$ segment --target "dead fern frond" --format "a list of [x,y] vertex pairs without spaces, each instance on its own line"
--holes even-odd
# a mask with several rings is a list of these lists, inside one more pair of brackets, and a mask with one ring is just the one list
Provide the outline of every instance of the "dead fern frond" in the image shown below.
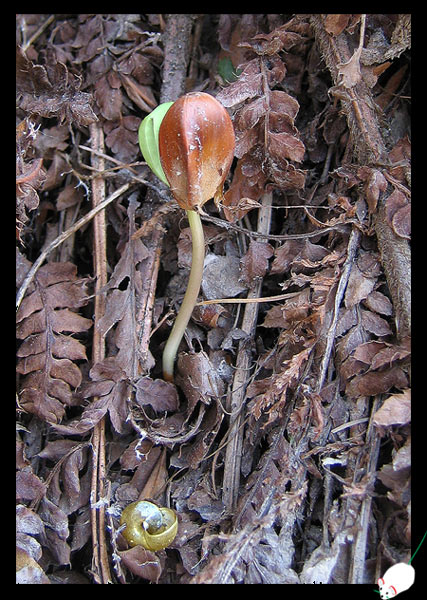
[[87,303],[88,299],[87,285],[88,279],[77,279],[77,269],[72,263],[49,263],[41,268],[34,279],[34,290],[24,298],[17,315],[17,338],[24,340],[18,350],[18,372],[25,376],[20,397],[21,408],[51,423],[61,422],[65,412],[65,407],[79,403],[72,392],[82,381],[81,371],[75,361],[86,360],[86,350],[84,345],[70,334],[87,331],[91,327],[92,321],[78,314],[76,310]]

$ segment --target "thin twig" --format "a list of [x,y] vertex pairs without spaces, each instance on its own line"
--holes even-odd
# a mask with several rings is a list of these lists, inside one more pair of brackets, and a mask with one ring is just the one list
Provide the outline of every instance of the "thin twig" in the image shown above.
[[[94,574],[103,584],[112,582],[107,549],[105,519],[105,500],[106,492],[105,488],[106,474],[105,445],[105,416],[94,427],[92,442],[93,451],[91,487],[91,497],[96,500],[91,505],[92,542]],[[94,246],[93,259],[95,279],[95,297],[93,347],[92,357],[94,365],[105,358],[105,342],[96,325],[105,313],[105,295],[98,292],[107,284],[106,231],[105,212],[98,212],[93,219],[93,234]],[[92,180],[92,202],[95,209],[105,201],[105,180],[99,176]],[[92,123],[90,127],[91,142],[95,149],[102,151],[104,147],[104,138],[103,131],[99,123]],[[92,158],[92,166],[100,172],[104,170],[104,159],[94,154]],[[99,398],[95,396],[92,402],[96,402]]]
[[54,21],[55,17],[55,15],[50,15],[42,24],[37,30],[29,39],[27,42],[22,45],[22,48],[23,52],[27,52],[26,51],[49,25]]
[[347,249],[347,257],[343,267],[341,275],[335,297],[334,306],[334,313],[332,321],[328,329],[327,336],[326,347],[322,357],[319,377],[316,388],[317,394],[321,391],[326,375],[332,349],[335,339],[335,335],[338,319],[340,306],[347,286],[357,249],[359,245],[361,233],[358,229],[353,229],[349,241]]
[[237,304],[260,303],[278,301],[298,296],[301,292],[293,292],[272,296],[267,297],[235,298],[228,298],[207,300],[196,303],[195,307],[196,306],[203,306],[213,304],[221,304],[226,303],[230,304],[233,303]]
[[[366,553],[372,506],[372,495],[367,493],[363,499],[358,519],[357,534],[352,549],[352,559],[350,563],[349,583],[354,584],[365,583]],[[365,445],[369,450],[369,456],[366,467],[366,473],[368,480],[368,487],[373,485],[376,478],[378,458],[381,445],[381,439],[374,424],[374,416],[381,404],[380,396],[376,396],[372,408],[370,420],[365,439]],[[364,457],[364,465],[366,459]]]
[[[261,233],[247,229],[213,216],[201,213],[202,220],[206,220],[226,229],[230,229],[244,234],[252,238],[268,239],[272,240],[281,241],[293,240],[317,237],[331,231],[343,230],[347,231],[347,225],[358,223],[354,220],[350,220],[345,223],[341,223],[333,226],[326,226],[319,230],[311,232],[298,234],[287,234],[282,235]],[[283,207],[286,208],[293,208],[291,207]]]
[[[251,349],[247,339],[240,341],[236,362],[236,368],[234,376],[230,401],[227,411],[231,414],[229,428],[229,443],[226,451],[223,486],[223,501],[229,512],[233,512],[237,502],[240,479],[241,457],[243,438],[243,429],[241,425],[245,417],[242,410],[245,398],[246,386],[248,380],[251,354]],[[270,228],[271,216],[272,192],[264,194],[261,207],[258,216],[257,237],[262,237],[258,234],[267,234]],[[254,336],[259,307],[257,303],[249,303],[245,309],[241,329],[248,334],[249,339]],[[248,293],[248,299],[254,299],[259,298],[263,281],[261,278]]]

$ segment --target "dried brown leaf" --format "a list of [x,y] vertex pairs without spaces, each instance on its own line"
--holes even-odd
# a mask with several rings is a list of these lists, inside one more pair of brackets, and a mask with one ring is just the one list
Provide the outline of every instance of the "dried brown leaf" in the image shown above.
[[[205,413],[200,427],[200,431],[192,443],[187,454],[187,461],[190,469],[196,469],[205,458],[217,434],[223,419],[223,413],[217,402],[208,407]],[[213,504],[212,500],[208,504],[212,517],[212,512],[221,513],[223,509],[222,502],[218,502],[216,508]],[[197,511],[206,519],[206,507],[205,510],[205,515],[202,514],[200,504]],[[189,503],[189,508],[195,509],[192,508]]]
[[234,121],[234,126],[238,138],[238,133],[250,130],[258,123],[261,118],[265,116],[265,113],[268,107],[266,96],[262,96],[249,103],[244,105],[236,114]]
[[[52,354],[55,356],[67,356],[72,360],[85,360],[87,359],[85,346],[81,342],[71,337],[62,335],[58,335],[54,337],[52,349]],[[41,332],[43,333],[33,335],[22,343],[17,352],[17,357],[25,357],[31,355],[43,353],[46,347],[46,332]]]
[[225,388],[224,383],[217,371],[204,351],[196,354],[182,353],[178,359],[178,365],[179,375],[177,379],[185,394],[189,402],[190,412],[200,402],[207,404],[211,403],[212,399],[222,397]]
[[330,254],[324,247],[318,244],[314,244],[308,240],[289,240],[275,250],[275,258],[272,265],[271,274],[285,273],[292,267],[294,272],[307,272],[307,267],[312,268],[320,266],[324,258]]
[[407,358],[411,354],[410,345],[410,340],[406,339],[399,345],[392,344],[388,344],[384,349],[380,349],[378,353],[373,357],[371,365],[372,370],[380,368],[384,366],[391,366],[393,362]]
[[98,106],[99,106],[102,116],[109,121],[115,121],[120,119],[123,99],[122,92],[120,88],[120,79],[119,82],[119,87],[113,87],[107,76],[102,77],[96,82],[94,96]]
[[407,182],[405,173],[410,166],[411,158],[411,143],[407,135],[404,135],[395,145],[389,154],[391,165],[395,164],[397,165],[390,168],[390,174],[399,181],[406,185]]
[[340,77],[341,75],[340,85],[346,88],[351,88],[357,85],[361,79],[360,62],[360,58],[362,50],[362,47],[356,49],[351,58],[346,62],[337,64]]
[[411,391],[408,389],[402,391],[402,393],[392,395],[387,398],[379,409],[374,413],[373,420],[374,424],[379,427],[389,427],[393,425],[405,425],[411,422]]
[[268,243],[251,240],[247,253],[242,258],[240,262],[241,266],[241,278],[249,287],[258,279],[264,277],[267,271],[269,263],[268,262],[274,251],[273,247]]
[[83,194],[80,189],[76,189],[75,185],[66,185],[61,191],[58,195],[56,203],[56,207],[58,211],[68,208],[77,204],[83,200]]
[[344,299],[346,308],[349,308],[358,304],[363,300],[368,297],[370,293],[374,290],[376,283],[376,278],[368,277],[365,275],[355,263],[352,268],[346,290]]
[[121,551],[118,553],[123,564],[135,575],[153,583],[157,583],[162,572],[161,562],[154,552],[149,551],[138,545],[126,551]]
[[270,110],[281,116],[290,123],[293,124],[296,117],[299,111],[300,106],[297,100],[285,92],[278,90],[272,90],[268,96]]
[[86,408],[81,417],[67,424],[56,424],[52,423],[58,433],[61,433],[65,435],[71,435],[82,434],[87,432],[94,428],[95,425],[103,418],[107,411],[111,402],[111,395],[106,395],[93,402]]
[[391,225],[394,214],[400,209],[406,206],[408,202],[406,195],[396,188],[387,198],[385,204],[385,213],[387,221]]
[[154,380],[149,377],[140,377],[136,383],[136,401],[139,406],[151,405],[156,412],[172,412],[178,410],[179,402],[176,386],[160,379]]
[[[35,277],[37,288],[24,298],[17,314],[18,328],[17,336],[24,340],[17,352],[19,358],[17,368],[18,372],[26,376],[22,383],[21,392],[21,404],[27,410],[52,423],[58,423],[63,417],[66,405],[78,403],[71,390],[81,385],[82,377],[79,367],[72,361],[87,359],[84,345],[68,335],[64,335],[57,332],[60,327],[65,332],[69,321],[78,332],[86,331],[91,325],[90,321],[81,317],[76,318],[70,309],[77,309],[88,302],[87,280],[77,278],[77,268],[70,263],[49,263],[39,269]],[[57,327],[58,318],[63,314],[66,318]]]
[[274,422],[278,418],[279,418],[287,399],[287,390],[295,384],[300,374],[302,367],[308,359],[312,350],[311,346],[292,356],[292,358],[283,362],[283,371],[266,379],[254,382],[248,386],[247,392],[247,396],[254,399],[250,402],[249,411],[257,421],[265,410],[268,415],[268,423]]
[[411,205],[408,203],[407,205],[397,210],[394,214],[392,220],[392,226],[395,233],[399,236],[410,240],[411,234]]
[[136,157],[138,152],[138,128],[141,122],[139,118],[130,115],[121,118],[117,121],[106,123],[104,129],[107,134],[105,141],[119,160],[126,162]]
[[157,105],[157,103],[154,97],[151,87],[146,85],[143,85],[135,81],[133,77],[127,76],[121,73],[121,80],[128,96],[141,110],[148,113],[152,111]]
[[411,442],[410,437],[406,442],[395,454],[391,464],[387,464],[382,467],[378,474],[379,480],[387,487],[392,490],[386,494],[394,503],[406,509],[411,500],[411,479],[410,475],[411,459]]
[[147,259],[149,255],[149,251],[140,239],[131,239],[134,231],[134,221],[137,202],[134,200],[129,203],[128,212],[129,222],[132,228],[129,232],[129,241],[125,243],[121,254],[108,283],[103,290],[106,295],[106,303],[104,315],[100,318],[97,324],[101,335],[105,335],[115,326],[113,341],[118,350],[116,358],[118,366],[132,379],[137,376],[136,367],[139,350],[138,343],[138,336],[142,324],[138,322],[135,307],[141,304],[141,296],[144,292],[144,279]]
[[393,307],[391,302],[388,297],[381,293],[377,291],[373,291],[364,299],[363,304],[371,310],[376,312],[387,316],[391,316],[393,311]]
[[336,337],[339,337],[345,334],[347,331],[358,323],[358,317],[357,312],[355,307],[351,307],[348,309],[342,308],[340,309],[338,321],[335,333]]
[[217,99],[226,107],[231,107],[253,97],[261,95],[262,91],[262,75],[260,71],[259,63],[259,59],[253,59],[248,62],[241,72],[237,81],[231,84],[222,90],[217,95]]
[[64,511],[46,497],[44,497],[41,502],[39,511],[39,515],[42,519],[46,526],[46,534],[47,542],[46,546],[52,554],[53,560],[60,564],[70,564],[70,547],[66,541],[70,533],[69,529],[68,518]]
[[[130,443],[124,451],[120,455],[120,464],[123,470],[134,470],[141,465],[141,463],[147,464],[147,471],[151,472],[159,457],[161,450],[160,446],[155,448],[154,449],[152,441],[139,439]],[[119,493],[118,497],[122,500],[122,495]]]
[[375,213],[380,193],[384,192],[387,188],[387,181],[383,174],[378,170],[372,168],[366,187],[366,198],[370,214],[371,213]]
[[259,144],[260,140],[259,141],[260,133],[258,127],[253,127],[250,129],[245,129],[242,131],[236,131],[236,137],[235,156],[238,158],[242,158],[248,153],[256,146]]
[[400,367],[394,366],[383,371],[373,371],[355,377],[346,385],[346,392],[349,397],[354,398],[361,396],[373,396],[379,394],[388,392],[391,388],[396,387],[402,389],[407,387],[408,381],[406,374]]
[[16,212],[17,234],[19,240],[24,225],[28,222],[27,211],[34,211],[39,205],[39,196],[36,190],[41,188],[46,178],[46,171],[42,167],[43,159],[34,159],[27,163],[22,160],[17,160],[16,173]]
[[81,80],[70,73],[65,65],[56,59],[55,52],[52,47],[47,50],[47,59],[45,65],[34,65],[18,47],[16,64],[17,82],[17,92],[21,95],[20,106],[24,111],[35,113],[47,118],[57,116],[62,123],[65,119],[68,123],[75,122],[79,125],[87,125],[98,120],[91,107],[91,94],[79,91]]
[[[262,90],[258,88],[254,90],[253,96],[246,96],[246,99],[255,98],[239,108],[235,116],[236,144],[235,155],[241,159],[241,172],[245,178],[251,178],[252,191],[240,189],[239,197],[249,197],[257,201],[266,181],[266,173],[268,172],[269,178],[282,188],[286,189],[303,187],[305,178],[303,172],[296,169],[288,161],[302,162],[305,152],[305,147],[294,124],[294,120],[299,110],[299,102],[283,91],[266,89],[265,85]],[[263,58],[251,60],[246,66],[253,70],[252,78],[255,72],[261,75],[267,74],[268,86],[273,87],[285,74],[285,66],[274,52],[269,60]],[[219,94],[221,101],[225,100],[225,106],[241,102],[239,94],[242,90],[242,83],[246,81],[245,76],[241,76],[238,81],[233,83]],[[244,185],[239,181],[240,172],[237,168],[232,184],[226,196],[226,204],[238,205],[238,199],[232,199],[233,192]],[[238,102],[230,101],[234,90],[237,94]],[[264,168],[268,164],[268,170]]]
[[357,360],[369,365],[371,364],[373,359],[379,352],[385,348],[387,348],[387,344],[383,342],[373,341],[369,341],[357,347],[352,356]]
[[275,251],[275,257],[272,265],[271,272],[273,274],[286,273],[290,268],[295,257],[299,255],[304,246],[303,240],[289,240],[284,242],[284,244],[278,247]]
[[92,396],[98,397],[87,406],[80,417],[66,424],[54,424],[57,431],[67,435],[81,434],[91,430],[104,416],[108,412],[114,429],[119,433],[123,433],[127,426],[128,411],[127,404],[129,393],[126,374],[120,366],[117,356],[107,358],[93,366],[89,373],[93,381],[82,386],[80,396],[87,398]]
[[275,306],[267,311],[265,319],[262,325],[264,327],[275,327],[288,329],[297,322],[303,320],[307,317],[311,305],[310,300],[310,289],[306,288],[293,298],[288,299],[281,305]]
[[46,492],[46,484],[39,479],[35,474],[28,471],[18,471],[16,474],[16,496],[17,500],[34,500],[39,501],[43,497]]
[[209,255],[205,261],[205,266],[202,284],[202,289],[204,294],[207,299],[214,299],[232,297],[236,296],[248,288],[240,279],[241,275],[239,257],[230,255],[224,256],[216,255]]
[[[56,310],[51,316],[51,327],[53,332],[60,333],[65,331],[71,333],[78,333],[88,330],[93,324],[91,320],[83,317],[69,309],[65,308]],[[30,335],[44,330],[45,324],[44,311],[39,311],[30,315],[19,323],[17,329],[17,338],[24,339]]]
[[303,160],[305,152],[305,147],[302,141],[293,133],[284,132],[276,133],[270,131],[268,135],[269,151],[274,159],[281,161],[285,158],[296,162],[300,162]]
[[379,315],[370,311],[365,310],[361,309],[361,321],[364,328],[368,331],[376,336],[380,337],[385,336],[392,334],[392,331],[387,321],[379,316]]
[[289,51],[294,45],[300,43],[303,39],[299,33],[287,30],[292,26],[291,21],[267,34],[263,33],[256,35],[246,42],[242,42],[238,45],[241,47],[251,48],[255,53],[261,56],[264,55],[271,56],[279,52],[284,48]]
[[[238,161],[234,174],[232,183],[229,189],[224,195],[223,203],[224,213],[228,221],[234,222],[240,219],[251,210],[259,205],[258,201],[261,197],[263,192],[265,177],[261,176],[257,176],[255,180],[249,178],[247,174],[247,169],[251,162],[251,155],[251,151]],[[256,161],[259,166],[259,159]]]
[[337,36],[346,28],[350,20],[351,14],[326,14],[324,20],[324,26],[326,31],[330,34]]
[[48,459],[53,461],[57,461],[63,457],[71,451],[81,445],[81,442],[79,441],[67,439],[56,440],[48,441],[43,449],[37,454],[41,458]]

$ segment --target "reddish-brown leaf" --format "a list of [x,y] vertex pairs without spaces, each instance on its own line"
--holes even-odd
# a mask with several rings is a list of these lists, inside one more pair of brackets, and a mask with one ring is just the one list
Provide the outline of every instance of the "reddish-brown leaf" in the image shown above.
[[276,133],[270,132],[268,136],[269,144],[269,151],[274,158],[279,161],[284,158],[298,162],[302,162],[305,152],[305,147],[302,141],[294,134],[282,131],[281,133]]
[[17,80],[17,91],[21,94],[20,107],[27,112],[35,113],[47,118],[58,116],[60,122],[66,121],[70,123],[74,121],[79,125],[87,125],[98,120],[91,107],[92,98],[89,93],[79,91],[81,80],[70,73],[65,64],[57,61],[55,52],[52,46],[48,47],[46,65],[34,65],[18,47],[16,64]]
[[345,303],[346,307],[354,306],[367,297],[373,291],[376,284],[376,279],[374,278],[365,276],[358,266],[354,264],[351,271],[345,294]]
[[105,130],[108,134],[105,139],[105,142],[119,159],[125,162],[135,158],[138,152],[138,135],[137,133],[140,122],[139,118],[129,115],[117,121],[105,124]]
[[16,496],[17,500],[40,500],[46,492],[46,484],[39,479],[35,474],[27,471],[18,471],[16,475]]
[[267,311],[265,319],[262,325],[264,327],[271,327],[288,328],[296,322],[305,319],[308,315],[310,304],[310,289],[306,288],[296,296],[288,299],[281,305],[275,306]]
[[98,106],[99,106],[102,116],[109,121],[117,121],[121,116],[121,110],[123,98],[120,87],[112,87],[107,77],[101,77],[96,83],[94,95]]
[[406,387],[408,383],[407,376],[400,367],[395,366],[384,371],[379,371],[369,372],[365,374],[354,377],[346,387],[346,392],[350,398],[356,398],[360,396],[373,396],[379,394],[388,392],[391,388],[396,387],[402,389]]
[[379,409],[374,413],[373,421],[376,426],[385,427],[389,427],[393,425],[405,425],[411,421],[411,393],[408,388],[401,393],[392,395],[387,398]]
[[176,387],[174,385],[159,379],[154,380],[149,377],[140,377],[136,383],[136,401],[139,406],[151,405],[156,412],[172,412],[177,410],[179,403]]
[[411,205],[408,203],[403,207],[397,210],[394,214],[392,220],[392,225],[393,229],[398,236],[408,239],[410,239],[411,235]]
[[119,552],[120,559],[127,568],[136,576],[149,581],[153,583],[157,583],[160,577],[162,570],[161,564],[159,559],[154,552],[149,551],[138,545],[128,550]]
[[373,291],[365,298],[363,302],[369,309],[381,314],[388,316],[392,315],[393,307],[391,302],[388,297],[381,293],[377,291]]
[[269,260],[273,254],[274,250],[272,246],[265,242],[260,242],[252,239],[247,252],[240,262],[241,266],[241,279],[249,286],[251,286],[255,280],[264,277],[267,271],[269,263]]
[[24,298],[17,314],[18,328],[18,337],[24,340],[17,352],[19,358],[17,368],[18,372],[26,376],[22,383],[21,394],[21,402],[25,409],[52,423],[57,423],[63,418],[64,412],[63,404],[68,405],[78,404],[79,400],[73,394],[72,389],[78,387],[82,380],[81,371],[74,361],[85,360],[86,354],[84,344],[69,336],[57,332],[69,330],[79,332],[86,331],[91,325],[90,320],[84,318],[71,311],[86,304],[88,300],[87,280],[77,278],[75,265],[68,263],[49,263],[39,269],[36,276],[37,286],[34,291]]
[[392,334],[392,331],[387,321],[379,316],[378,314],[368,311],[361,309],[361,319],[363,327],[368,331],[379,337],[386,336]]

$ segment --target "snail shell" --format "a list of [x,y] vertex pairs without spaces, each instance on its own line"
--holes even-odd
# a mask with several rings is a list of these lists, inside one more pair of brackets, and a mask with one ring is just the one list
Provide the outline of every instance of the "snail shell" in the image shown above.
[[163,549],[169,546],[176,536],[178,528],[178,520],[174,509],[159,507],[152,503],[147,501],[138,501],[130,504],[123,510],[120,521],[121,526],[125,523],[126,527],[122,533],[130,546],[142,545],[146,550],[157,551]]

